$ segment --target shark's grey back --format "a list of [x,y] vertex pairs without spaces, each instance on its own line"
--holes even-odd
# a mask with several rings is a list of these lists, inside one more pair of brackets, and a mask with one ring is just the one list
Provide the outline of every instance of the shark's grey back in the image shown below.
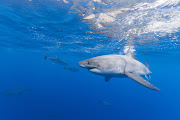
[[98,67],[102,72],[107,73],[111,73],[120,74],[124,73],[125,68],[126,64],[126,60],[119,55],[103,55],[105,56],[101,56],[90,59],[91,60],[96,63]]

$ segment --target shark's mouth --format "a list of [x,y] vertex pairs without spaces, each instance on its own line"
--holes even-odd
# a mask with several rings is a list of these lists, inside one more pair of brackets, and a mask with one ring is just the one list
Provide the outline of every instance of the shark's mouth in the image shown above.
[[86,69],[91,70],[97,67],[90,67]]
[[92,69],[96,68],[94,67],[92,68],[88,68],[89,71]]

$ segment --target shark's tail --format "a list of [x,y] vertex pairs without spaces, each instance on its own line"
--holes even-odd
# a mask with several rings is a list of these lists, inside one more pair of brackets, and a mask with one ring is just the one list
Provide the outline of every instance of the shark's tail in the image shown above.
[[47,58],[46,54],[43,60],[46,60]]

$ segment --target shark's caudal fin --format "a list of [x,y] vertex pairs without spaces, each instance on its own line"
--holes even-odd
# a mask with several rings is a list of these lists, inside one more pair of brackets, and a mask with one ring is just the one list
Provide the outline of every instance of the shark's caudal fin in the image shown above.
[[160,89],[156,87],[152,84],[145,80],[139,75],[135,73],[125,72],[125,75],[137,82],[142,85],[153,90],[158,90],[156,91],[160,90]]
[[46,60],[47,58],[46,54],[43,60]]

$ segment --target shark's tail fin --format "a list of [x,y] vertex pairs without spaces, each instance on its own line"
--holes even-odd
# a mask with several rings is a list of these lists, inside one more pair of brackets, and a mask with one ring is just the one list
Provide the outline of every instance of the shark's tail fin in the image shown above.
[[43,60],[46,60],[47,58],[46,54]]

